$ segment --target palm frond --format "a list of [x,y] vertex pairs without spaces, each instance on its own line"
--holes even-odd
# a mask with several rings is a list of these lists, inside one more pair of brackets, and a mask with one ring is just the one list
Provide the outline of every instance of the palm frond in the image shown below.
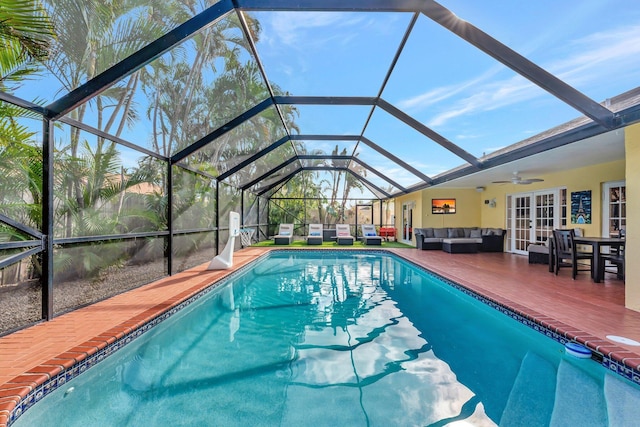
[[45,10],[37,0],[0,0],[0,43],[4,45],[18,42],[25,60],[31,60],[44,61],[48,56],[51,39],[54,35],[53,30],[53,26]]

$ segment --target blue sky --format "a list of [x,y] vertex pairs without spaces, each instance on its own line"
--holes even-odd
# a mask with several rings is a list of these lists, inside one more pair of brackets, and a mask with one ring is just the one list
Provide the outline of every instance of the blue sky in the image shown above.
[[[381,97],[477,157],[529,137],[579,116],[578,112],[424,16],[420,17]],[[640,6],[633,8],[628,1],[547,1],[523,2],[451,0],[440,2],[459,17],[473,24],[599,102],[640,85]],[[370,13],[261,13],[252,14],[263,24],[263,33],[257,47],[269,79],[294,95],[376,96],[411,16],[410,14]],[[388,114],[377,110],[364,135],[430,176],[462,164],[461,160]],[[316,133],[318,127],[344,134],[363,127],[362,113],[345,114],[346,107],[322,107],[322,114],[302,110],[298,121],[302,133]],[[367,163],[388,173],[404,185],[415,180],[375,153],[369,153]],[[341,125],[354,119],[350,127]]]
[[[578,112],[427,18],[421,14],[382,95],[384,99],[474,155],[480,156],[529,137],[579,116]],[[640,85],[640,5],[628,1],[598,0],[539,0],[527,2],[496,0],[440,0],[441,4],[453,11],[459,18],[470,22],[597,101],[602,101]],[[257,49],[270,81],[294,96],[376,96],[413,14],[407,13],[361,13],[253,12],[263,27]],[[462,160],[384,111],[377,109],[363,135],[431,177],[462,164]],[[360,135],[371,107],[319,106],[299,106],[300,117],[296,120],[303,134],[330,133],[344,135]],[[361,143],[356,151],[364,161],[404,186],[416,185],[418,178]],[[16,94],[32,100],[35,96],[49,100],[59,96],[51,77],[46,77]],[[149,121],[142,120],[122,136],[146,147],[151,130]],[[305,141],[308,150],[321,150],[330,153],[336,141]],[[136,100],[140,104],[147,103],[141,94]],[[146,111],[146,105],[140,105],[140,111]]]

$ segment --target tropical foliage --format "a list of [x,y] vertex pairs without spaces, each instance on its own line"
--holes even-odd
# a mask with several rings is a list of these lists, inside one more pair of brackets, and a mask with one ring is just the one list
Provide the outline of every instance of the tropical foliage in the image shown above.
[[44,9],[37,0],[0,0],[0,90],[10,92],[31,75],[37,72],[41,62],[48,58],[50,38],[53,36],[52,25]]
[[[249,57],[236,15],[205,28],[187,41],[71,111],[69,117],[119,137],[137,129],[142,120],[151,125],[151,132],[132,142],[168,157],[263,100],[268,94],[256,65]],[[30,74],[46,68],[48,76],[57,78],[63,89],[60,95],[73,90],[207,7],[205,2],[117,0],[106,1],[66,0],[47,1],[41,8],[33,1],[0,1],[0,90],[7,92],[23,83]],[[163,162],[72,126],[60,125],[55,129],[55,234],[57,238],[88,236],[109,236],[137,232],[168,230],[167,167]],[[267,111],[231,135],[225,135],[183,162],[189,169],[201,169],[206,174],[198,175],[175,166],[173,188],[173,219],[175,229],[211,229],[215,224],[215,186],[212,177],[229,168],[238,159],[258,151],[259,145],[276,139],[281,118],[273,111]],[[38,230],[42,221],[42,148],[36,126],[24,124],[24,117],[39,117],[7,103],[0,103],[0,212]],[[132,247],[120,255],[110,254],[97,244],[82,251],[57,250],[55,257],[56,272],[78,277],[97,273],[102,268],[129,258],[140,248]],[[240,191],[225,188],[225,207],[239,205]],[[257,21],[247,20],[252,35],[259,37],[260,27]],[[231,179],[241,183],[244,175],[238,174]],[[196,242],[187,243],[181,238],[185,251]],[[28,238],[13,230],[13,238]],[[165,239],[153,239],[159,245]]]
[[[7,103],[0,102],[0,213],[37,229],[41,224],[42,164],[42,152],[38,145],[34,143],[36,133],[25,124],[26,120],[38,118],[37,114]],[[49,42],[52,35],[52,26],[44,10],[37,1],[31,0],[5,1],[0,0],[0,90],[11,94],[26,79],[39,71],[41,62],[47,59]],[[0,224],[0,240],[24,240],[30,238],[10,227]]]

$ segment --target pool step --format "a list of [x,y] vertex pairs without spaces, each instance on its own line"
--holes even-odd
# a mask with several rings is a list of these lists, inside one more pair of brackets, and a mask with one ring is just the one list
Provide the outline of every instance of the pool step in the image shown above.
[[604,388],[610,427],[621,427],[637,425],[640,419],[640,391],[627,383],[622,379],[608,373],[605,377]]
[[[562,358],[558,368],[555,402],[551,420],[550,426],[563,426],[600,427],[608,425],[607,410],[601,383],[570,362]],[[592,363],[587,360],[578,360],[574,363]]]
[[556,370],[554,365],[532,352],[528,352],[524,357],[501,419],[500,426],[508,427],[510,426],[545,427],[549,425],[554,404],[554,397],[556,386]]
[[604,384],[591,376],[578,365],[592,362],[585,360],[561,359],[557,371],[554,365],[535,353],[528,352],[523,359],[500,422],[500,427],[521,426],[542,426],[559,427],[563,426],[598,427],[606,426],[615,427],[624,427],[639,425],[640,415],[640,390],[614,374],[605,373]]

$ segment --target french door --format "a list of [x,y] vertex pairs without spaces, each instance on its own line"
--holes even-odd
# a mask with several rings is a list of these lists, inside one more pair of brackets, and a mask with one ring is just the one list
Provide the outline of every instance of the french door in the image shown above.
[[409,202],[407,203],[403,203],[402,208],[402,233],[401,231],[402,240],[406,242],[410,242],[412,238],[412,224],[413,210],[415,207],[415,202]]
[[559,190],[544,190],[535,192],[514,194],[510,198],[509,215],[507,227],[508,231],[510,252],[526,255],[529,244],[533,243],[544,244],[551,236],[554,228],[560,228],[559,201]]
[[603,197],[602,204],[603,209],[602,216],[602,237],[616,237],[620,236],[622,230],[626,230],[626,186],[625,181],[618,181],[616,182],[608,182],[604,184],[602,193]]

